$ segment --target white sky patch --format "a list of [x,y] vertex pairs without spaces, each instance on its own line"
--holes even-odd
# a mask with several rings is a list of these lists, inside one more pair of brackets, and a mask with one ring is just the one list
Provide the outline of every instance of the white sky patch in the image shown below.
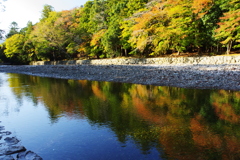
[[28,21],[32,21],[34,23],[38,22],[41,17],[41,12],[45,4],[49,4],[49,5],[53,6],[56,11],[67,10],[74,9],[72,8],[79,7],[84,4],[89,0],[7,0],[4,4],[6,8],[5,7],[5,12],[0,12],[0,29],[2,29],[6,31],[6,33],[9,29],[10,24],[14,21],[17,22],[19,27],[21,28],[26,27]]

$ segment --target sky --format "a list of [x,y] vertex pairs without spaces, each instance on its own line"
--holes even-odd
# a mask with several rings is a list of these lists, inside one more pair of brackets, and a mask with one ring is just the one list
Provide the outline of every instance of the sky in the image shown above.
[[51,5],[54,9],[56,11],[68,10],[72,9],[76,7],[80,7],[80,6],[85,4],[88,0],[8,0],[3,3],[5,7],[5,11],[4,12],[0,12],[0,29],[2,29],[6,31],[6,33],[9,29],[10,24],[14,21],[17,22],[18,26],[21,28],[26,27],[28,21],[32,21],[34,23],[38,22],[41,17],[41,12],[45,4]]

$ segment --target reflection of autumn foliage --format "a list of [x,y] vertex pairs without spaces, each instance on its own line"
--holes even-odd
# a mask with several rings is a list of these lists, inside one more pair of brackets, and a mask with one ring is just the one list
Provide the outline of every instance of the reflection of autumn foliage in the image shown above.
[[235,114],[235,111],[234,110],[230,104],[220,104],[216,102],[214,103],[213,104],[213,108],[214,106],[217,116],[218,114],[219,119],[225,120],[230,122],[233,123],[238,123],[240,119],[240,116]]
[[232,159],[236,158],[235,159],[237,158],[234,156],[238,156],[237,159],[239,159],[240,157],[240,155],[235,153],[239,153],[240,147],[239,139],[235,138],[237,137],[229,136],[224,136],[224,140],[226,141],[226,145],[227,151],[226,149],[223,155],[223,158],[226,159]]
[[88,83],[88,81],[86,80],[78,80],[77,83],[79,83],[81,86],[86,87],[87,87]]
[[[188,160],[197,159],[212,159],[212,157],[219,159],[240,159],[240,128],[238,125],[240,121],[240,92],[196,90],[191,90],[178,88],[129,84],[122,84],[106,82],[98,82],[67,80],[48,79],[39,77],[19,75],[13,75],[13,78],[9,80],[15,94],[20,98],[26,95],[38,103],[44,103],[49,113],[51,119],[55,121],[63,114],[70,118],[79,118],[86,117],[91,123],[99,125],[108,125],[116,134],[120,142],[125,142],[129,137],[133,138],[137,145],[139,145],[142,151],[146,153],[154,146],[160,146],[167,158]],[[32,85],[30,87],[24,84]]]
[[92,83],[92,90],[95,96],[102,100],[103,101],[105,101],[106,100],[106,96],[104,94],[100,89],[99,87],[99,83],[96,81]]
[[[180,90],[176,89],[173,91],[166,87],[157,87],[147,88],[147,86],[133,85],[129,92],[132,98],[132,103],[136,111],[137,115],[146,121],[159,127],[159,141],[163,148],[167,156],[178,159],[191,160],[197,157],[200,159],[209,159],[209,157],[219,157],[222,159],[237,159],[240,148],[240,140],[233,135],[225,134],[230,132],[224,131],[223,135],[217,132],[215,133],[211,126],[210,126],[203,117],[196,113],[191,113],[191,106],[187,106],[189,98]],[[228,103],[224,102],[223,104],[219,102],[227,101],[223,99],[227,97],[229,98],[233,96],[231,95],[224,91],[224,95],[222,98],[216,97],[217,102],[213,103],[213,107],[215,108],[215,112],[218,116],[219,119],[227,120],[232,123],[238,122],[238,116],[233,108]],[[232,95],[237,97],[240,93],[236,92]],[[213,97],[218,92],[213,92]],[[190,117],[192,114],[193,118]]]
[[[139,85],[133,85],[129,92],[131,93],[133,105],[138,115],[139,116],[146,121],[154,124],[159,127],[158,133],[159,137],[159,141],[163,147],[165,152],[168,156],[173,157],[179,159],[193,159],[197,155],[190,153],[195,150],[193,150],[190,137],[188,136],[190,133],[189,131],[187,114],[190,113],[189,109],[182,107],[181,103],[187,100],[183,93],[180,93],[175,96],[171,95],[171,93],[168,87],[155,87],[147,88],[147,86]],[[181,91],[176,88],[176,90]]]
[[220,159],[227,159],[225,160],[232,159],[239,159],[240,153],[239,155],[240,145],[240,139],[237,139],[234,135],[228,134],[220,135],[222,134],[215,133],[213,129],[209,127],[201,116],[195,116],[195,117],[191,119],[190,127],[195,145],[197,145],[199,152],[205,153],[203,151],[210,150],[213,152],[218,152],[219,154]]
[[203,147],[207,149],[209,149],[213,148],[217,149],[221,148],[222,141],[219,135],[215,134],[212,133],[206,125],[207,124],[203,124],[200,122],[201,118],[200,116],[195,116],[197,117],[192,118],[190,124],[190,128],[192,132],[192,138],[197,146],[199,147]]
[[179,95],[175,98],[171,97],[167,87],[162,87],[161,86],[161,92],[158,90],[160,87],[156,87],[152,86],[151,87],[150,89],[143,85],[133,85],[133,87],[129,90],[130,94],[132,97],[132,102],[137,111],[139,115],[147,121],[157,123],[155,124],[172,125],[177,125],[181,123],[186,120],[181,118],[182,115],[189,114],[189,109],[185,108],[183,108],[180,104],[186,100],[185,96],[182,94]]
[[136,108],[137,112],[144,120],[154,123],[161,125],[164,125],[165,124],[167,119],[163,116],[164,117],[160,117],[160,115],[154,113],[149,110],[141,100],[142,99],[137,98],[133,98],[133,104]]
[[221,120],[225,120],[232,123],[239,123],[240,121],[240,116],[236,111],[240,109],[240,103],[238,99],[239,99],[239,92],[231,93],[232,92],[228,93],[227,91],[221,90],[212,95],[212,105],[214,108],[217,115]]
[[[154,113],[150,110],[151,108],[154,104],[154,102],[149,101],[149,97],[150,99],[152,95],[146,87],[147,86],[139,85],[133,85],[133,86],[130,90],[129,89],[132,101],[132,102],[138,114],[139,115],[144,119],[147,121],[159,124],[163,124],[166,123],[165,118],[162,119],[160,116]],[[153,91],[154,93],[154,88]]]

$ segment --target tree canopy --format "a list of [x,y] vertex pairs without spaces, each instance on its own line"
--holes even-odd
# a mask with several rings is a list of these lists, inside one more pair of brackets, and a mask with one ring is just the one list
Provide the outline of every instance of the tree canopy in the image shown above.
[[[6,45],[10,40],[12,44],[19,45],[17,48],[21,50],[21,54],[13,54],[13,56],[18,56],[27,55],[28,61],[37,60],[57,60],[81,58],[87,57],[94,58],[103,58],[123,56],[136,56],[140,57],[159,56],[166,54],[176,53],[177,54],[193,52],[199,53],[216,54],[229,53],[233,50],[238,50],[240,46],[240,5],[239,0],[148,0],[89,0],[85,5],[78,8],[58,12],[51,6],[46,4],[43,8],[41,17],[38,23],[34,24],[30,23],[23,29],[19,29],[16,22],[12,22],[10,26],[10,30],[6,37]],[[7,44],[5,53],[7,56],[12,55],[9,51],[12,46]],[[18,35],[22,39],[16,39]],[[17,33],[17,36],[10,38]],[[18,40],[22,40],[21,44]]]

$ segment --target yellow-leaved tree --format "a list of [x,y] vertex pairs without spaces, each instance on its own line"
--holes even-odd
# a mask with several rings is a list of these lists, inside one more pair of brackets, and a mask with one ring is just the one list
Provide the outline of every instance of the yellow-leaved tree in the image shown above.
[[194,0],[190,1],[184,0],[163,0],[161,1],[154,1],[154,4],[151,0],[147,5],[148,9],[142,11],[136,14],[128,20],[129,22],[133,21],[132,26],[133,27],[129,27],[132,32],[131,37],[129,41],[133,48],[136,48],[136,51],[143,53],[147,55],[158,55],[167,53],[168,49],[179,53],[185,50],[187,46],[189,46],[192,44],[196,46],[201,46],[198,44],[194,44],[194,39],[196,39],[196,36],[200,27],[197,25],[197,21],[207,13],[205,8],[211,8],[212,2],[211,0],[203,0],[198,2]]
[[28,60],[28,55],[24,52],[23,48],[25,40],[25,39],[24,35],[20,34],[15,34],[9,38],[5,41],[6,49],[5,48],[4,52],[6,56],[7,57],[13,60],[14,61],[22,63],[26,63]]

